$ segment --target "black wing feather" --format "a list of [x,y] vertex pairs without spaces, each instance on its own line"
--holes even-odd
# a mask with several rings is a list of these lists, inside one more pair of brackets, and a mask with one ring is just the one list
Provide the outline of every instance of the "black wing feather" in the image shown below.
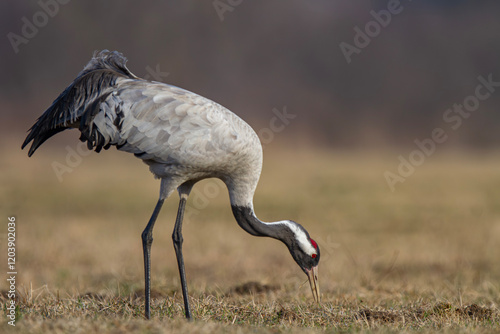
[[65,89],[45,112],[40,116],[35,124],[30,128],[29,133],[22,145],[22,149],[32,141],[33,141],[28,153],[30,157],[39,146],[52,136],[69,128],[78,127],[81,132],[80,140],[86,141],[90,150],[94,148],[98,152],[102,149],[105,141],[98,129],[92,126],[92,122],[99,110],[99,106],[113,91],[117,79],[121,77],[139,79],[126,68],[126,59],[121,53],[104,50],[95,54],[92,59],[79,74],[72,84]]

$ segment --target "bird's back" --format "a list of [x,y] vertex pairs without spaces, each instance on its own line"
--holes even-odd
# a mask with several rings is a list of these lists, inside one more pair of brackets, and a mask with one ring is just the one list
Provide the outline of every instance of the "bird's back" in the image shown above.
[[[101,133],[108,131],[109,141],[121,150],[133,153],[150,165],[151,171],[160,178],[171,173],[181,174],[194,173],[216,176],[222,173],[234,173],[245,166],[255,169],[255,165],[262,163],[262,153],[260,141],[251,127],[228,109],[206,98],[180,88],[166,84],[133,79],[126,79],[118,81],[118,89],[103,103],[101,116],[95,122]],[[117,109],[121,111],[120,120],[111,120]],[[112,117],[105,117],[108,113]]]
[[89,148],[98,151],[114,145],[120,150],[132,153],[149,165],[151,170],[158,178],[181,177],[188,179],[199,179],[207,177],[219,177],[228,180],[242,178],[242,182],[256,183],[259,177],[262,163],[262,149],[259,139],[251,127],[237,116],[222,106],[208,99],[183,89],[162,83],[146,81],[135,76],[125,67],[126,59],[117,52],[102,51],[94,57],[69,87],[61,94],[38,120],[32,128],[24,143],[23,148],[32,140],[29,156],[47,139],[57,133],[68,128],[79,128],[82,141],[86,141]]

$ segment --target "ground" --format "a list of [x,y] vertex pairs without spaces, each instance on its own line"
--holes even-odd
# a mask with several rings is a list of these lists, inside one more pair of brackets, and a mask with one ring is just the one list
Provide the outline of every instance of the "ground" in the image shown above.
[[[320,271],[321,305],[314,304],[305,275],[293,261],[285,246],[275,240],[250,236],[237,225],[231,213],[226,189],[220,181],[206,180],[197,185],[189,199],[184,230],[184,253],[194,319],[190,324],[183,319],[182,297],[171,237],[178,197],[174,196],[167,201],[155,227],[152,251],[152,321],[143,320],[143,268],[140,236],[156,203],[160,184],[134,156],[113,150],[91,155],[68,156],[65,146],[41,148],[31,159],[21,150],[8,150],[3,144],[0,200],[4,214],[1,235],[1,254],[7,254],[7,217],[16,217],[16,327],[9,326],[7,317],[8,287],[6,279],[0,280],[1,332],[38,333],[136,332],[144,333],[199,332],[344,332],[399,331],[489,332],[500,331],[500,268],[497,263],[500,252],[500,156],[491,152],[478,155],[437,152],[392,192],[384,177],[385,170],[397,172],[399,152],[361,152],[349,154],[327,151],[265,149],[264,168],[254,202],[257,215],[264,221],[291,219],[302,224],[321,247]],[[53,166],[66,166],[66,172],[57,176]],[[7,268],[6,255],[1,255],[1,268]],[[79,152],[75,141],[69,148]]]

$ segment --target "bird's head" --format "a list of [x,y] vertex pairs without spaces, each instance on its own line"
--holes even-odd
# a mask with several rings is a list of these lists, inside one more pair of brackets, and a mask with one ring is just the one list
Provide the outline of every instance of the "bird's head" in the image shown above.
[[320,250],[318,244],[311,238],[306,230],[298,223],[291,221],[286,221],[284,222],[291,232],[284,241],[287,245],[292,256],[296,262],[306,274],[308,277],[314,300],[319,303],[320,301],[320,296],[318,280],[318,265],[320,258]]

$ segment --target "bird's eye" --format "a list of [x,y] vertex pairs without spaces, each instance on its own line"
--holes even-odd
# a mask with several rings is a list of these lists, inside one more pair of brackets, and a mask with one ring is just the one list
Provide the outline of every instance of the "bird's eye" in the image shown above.
[[318,256],[316,254],[312,254],[312,258],[316,258]]

